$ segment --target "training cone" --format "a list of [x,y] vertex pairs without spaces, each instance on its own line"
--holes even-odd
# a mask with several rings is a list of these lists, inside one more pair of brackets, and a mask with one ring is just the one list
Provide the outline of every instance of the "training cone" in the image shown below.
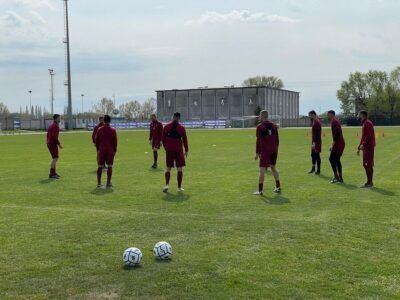
[[323,132],[323,136],[325,139],[326,136],[325,132]]
[[359,136],[359,133],[357,131],[356,133],[356,138],[360,137]]
[[382,132],[382,138],[385,138],[385,134],[386,133]]

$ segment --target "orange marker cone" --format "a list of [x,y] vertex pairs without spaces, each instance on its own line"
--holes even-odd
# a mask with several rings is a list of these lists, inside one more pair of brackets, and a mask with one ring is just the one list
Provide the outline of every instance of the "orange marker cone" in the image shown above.
[[360,137],[359,136],[358,130],[356,133],[356,138]]
[[385,138],[385,134],[386,133],[382,132],[382,138]]
[[326,136],[325,132],[323,132],[323,136],[325,139]]

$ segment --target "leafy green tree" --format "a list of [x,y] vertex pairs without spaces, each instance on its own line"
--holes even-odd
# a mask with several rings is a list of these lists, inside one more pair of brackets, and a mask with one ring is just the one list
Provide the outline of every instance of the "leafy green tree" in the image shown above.
[[261,86],[266,86],[268,87],[281,89],[285,86],[284,85],[283,81],[279,78],[274,76],[254,76],[256,77],[251,77],[245,80],[242,85],[246,87]]

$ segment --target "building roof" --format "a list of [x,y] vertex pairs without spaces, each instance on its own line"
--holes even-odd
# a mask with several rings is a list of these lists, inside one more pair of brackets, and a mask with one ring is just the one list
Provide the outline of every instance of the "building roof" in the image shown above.
[[243,87],[228,86],[224,87],[213,87],[215,88],[206,87],[192,88],[186,89],[172,89],[160,90],[156,90],[156,92],[178,91],[193,91],[212,90],[223,90],[242,89],[261,88],[266,88],[270,90],[278,90],[287,92],[300,94],[300,92],[293,91],[284,89],[273,88],[266,86],[257,86]]

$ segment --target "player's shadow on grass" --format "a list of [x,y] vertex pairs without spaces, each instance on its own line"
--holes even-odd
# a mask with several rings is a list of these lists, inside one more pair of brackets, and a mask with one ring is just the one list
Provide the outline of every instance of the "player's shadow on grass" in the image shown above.
[[114,192],[115,191],[111,188],[95,188],[95,189],[91,191],[91,194],[99,196],[106,195]]
[[394,192],[390,191],[375,187],[374,187],[370,190],[374,192],[375,192],[384,196],[389,196],[391,197],[397,195]]
[[280,194],[276,194],[275,196],[271,197],[263,196],[264,202],[269,205],[284,205],[290,203],[290,201],[289,199],[285,197]]
[[164,170],[160,168],[155,168],[155,169],[150,167],[150,169],[149,170],[154,173],[159,173],[164,172]]
[[322,174],[317,175],[313,174],[310,174],[310,176],[314,176],[313,177],[325,180],[328,182],[333,178]]
[[45,184],[50,184],[56,181],[53,179],[48,178],[46,179],[40,180],[39,183],[44,185]]
[[186,194],[182,193],[175,194],[167,193],[163,196],[163,200],[169,202],[183,202],[189,200],[190,196]]
[[354,190],[359,189],[359,187],[355,185],[351,184],[347,184],[346,182],[342,183],[337,183],[336,185],[344,188],[350,190]]

